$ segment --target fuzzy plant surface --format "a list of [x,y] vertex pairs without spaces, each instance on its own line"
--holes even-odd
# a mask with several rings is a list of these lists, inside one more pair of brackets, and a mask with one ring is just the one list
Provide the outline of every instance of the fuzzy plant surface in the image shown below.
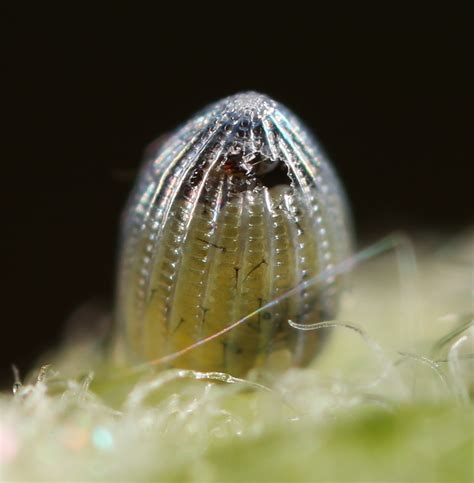
[[474,481],[474,337],[473,276],[474,233],[469,233],[443,244],[428,238],[415,246],[401,236],[391,238],[385,249],[371,248],[351,270],[338,319],[322,325],[333,327],[325,348],[310,367],[282,372],[251,371],[244,380],[224,373],[207,373],[181,369],[177,358],[174,368],[151,366],[129,367],[112,362],[108,345],[103,343],[98,320],[83,320],[87,333],[69,339],[38,362],[38,369],[23,381],[16,374],[13,389],[0,394],[0,481],[201,481],[206,482],[249,481],[446,481],[461,482]]

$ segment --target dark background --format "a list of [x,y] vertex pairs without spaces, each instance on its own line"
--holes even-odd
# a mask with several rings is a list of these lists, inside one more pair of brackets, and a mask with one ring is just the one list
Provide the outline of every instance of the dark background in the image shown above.
[[472,197],[473,185],[471,125],[473,79],[467,69],[472,60],[469,29],[473,19],[463,6],[415,11],[413,6],[404,11],[361,9],[360,2],[352,2],[353,7],[338,3],[331,13],[326,9],[303,10],[297,4],[258,12],[254,4],[222,4],[203,13],[180,2],[177,11],[145,12],[136,7],[84,10],[72,8],[1,8],[2,56],[2,116],[6,126],[2,130],[2,266],[3,280],[0,380],[10,381],[10,362],[16,362],[24,373],[46,348],[59,342],[65,320],[83,301],[99,299],[111,302],[118,219],[145,145],[187,118],[208,103],[238,91],[252,89],[272,95],[300,115],[315,132],[339,171],[352,202],[359,239],[366,242],[396,229],[451,233],[473,223]]

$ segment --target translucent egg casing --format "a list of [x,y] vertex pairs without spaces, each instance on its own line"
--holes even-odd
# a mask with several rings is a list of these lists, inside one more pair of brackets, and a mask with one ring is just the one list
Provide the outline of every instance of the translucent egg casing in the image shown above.
[[[344,194],[334,171],[302,124],[285,108],[268,97],[255,93],[244,93],[227,98],[207,108],[181,127],[154,151],[145,162],[123,218],[116,316],[129,358],[134,361],[152,360],[180,350],[222,329],[347,257],[350,252],[350,229]],[[337,277],[330,276],[322,283],[309,286],[265,311],[261,311],[233,330],[185,354],[174,361],[172,365],[206,371],[224,371],[241,376],[251,368],[275,362],[283,366],[308,364],[323,344],[324,332],[292,329],[287,320],[302,324],[335,318],[340,282]]]

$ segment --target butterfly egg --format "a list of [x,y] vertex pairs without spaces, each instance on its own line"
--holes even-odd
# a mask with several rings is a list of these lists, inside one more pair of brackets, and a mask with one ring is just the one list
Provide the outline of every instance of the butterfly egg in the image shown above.
[[340,262],[350,254],[350,229],[345,197],[334,170],[320,152],[316,143],[297,118],[281,105],[266,96],[250,92],[229,97],[205,109],[156,147],[144,164],[123,217],[116,317],[129,361],[155,360],[182,350],[251,314],[241,325],[181,355],[172,365],[204,371],[224,371],[238,376],[255,367],[276,364],[280,366],[304,366],[311,362],[324,343],[324,330],[298,331],[287,322],[306,324],[335,318],[341,282],[338,276],[326,276],[321,283],[307,284],[268,308],[259,309]]

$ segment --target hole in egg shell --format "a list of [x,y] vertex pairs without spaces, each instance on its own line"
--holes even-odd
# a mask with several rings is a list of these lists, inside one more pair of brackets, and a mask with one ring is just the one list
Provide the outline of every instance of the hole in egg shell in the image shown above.
[[224,171],[229,175],[239,175],[246,176],[250,178],[254,178],[263,185],[269,188],[278,184],[288,185],[292,183],[288,173],[288,168],[282,160],[278,159],[273,159],[259,151],[249,153],[245,155],[240,151],[230,153],[226,156],[223,165]]

